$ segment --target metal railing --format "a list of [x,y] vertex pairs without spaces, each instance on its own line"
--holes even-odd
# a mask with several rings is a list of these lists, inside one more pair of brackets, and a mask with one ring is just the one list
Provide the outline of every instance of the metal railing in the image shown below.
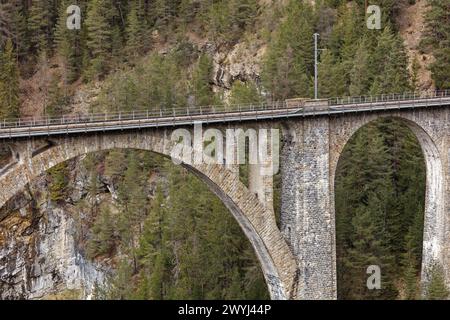
[[386,102],[399,101],[403,101],[420,100],[442,98],[450,97],[450,90],[436,90],[438,91],[424,92],[408,92],[397,94],[391,94],[371,95],[367,96],[345,97],[334,98],[328,99],[330,106],[339,105],[347,105],[356,104],[373,103]]
[[[34,128],[82,124],[84,126],[119,122],[120,123],[136,120],[156,120],[162,123],[172,121],[175,123],[176,119],[182,118],[187,119],[195,119],[207,121],[213,118],[221,118],[225,119],[233,115],[233,119],[240,118],[244,116],[252,116],[258,118],[258,115],[268,117],[274,115],[295,113],[297,115],[300,110],[305,115],[305,108],[298,106],[293,107],[289,106],[283,101],[276,101],[268,103],[239,105],[219,105],[176,108],[164,108],[156,110],[143,110],[138,108],[134,111],[122,111],[71,115],[59,117],[38,116],[15,119],[6,119],[0,120],[0,132],[6,129],[23,128]],[[346,106],[356,110],[359,108],[388,105],[390,102],[407,103],[410,101],[418,102],[426,102],[438,99],[450,98],[450,90],[423,93],[413,92],[408,93],[371,96],[349,97],[334,98],[326,99],[330,110],[338,108],[344,110]],[[307,112],[315,114],[314,109]],[[308,106],[307,100],[304,107]]]
[[111,112],[70,115],[59,117],[40,116],[26,117],[15,119],[6,119],[0,120],[0,129],[10,128],[33,127],[72,124],[84,124],[104,122],[136,120],[163,118],[170,119],[180,117],[205,116],[205,118],[211,115],[224,115],[232,113],[236,113],[255,112],[269,110],[279,110],[285,108],[285,103],[279,102],[257,104],[239,105],[217,105],[177,108],[166,108],[155,110],[149,110],[137,109],[133,111],[121,111]]

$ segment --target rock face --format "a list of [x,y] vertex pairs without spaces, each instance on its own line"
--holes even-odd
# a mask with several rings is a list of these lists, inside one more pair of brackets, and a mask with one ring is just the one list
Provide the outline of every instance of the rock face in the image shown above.
[[247,81],[252,80],[259,84],[261,71],[261,63],[267,46],[256,39],[249,42],[242,42],[238,43],[228,51],[216,51],[213,55],[213,65],[214,73],[213,82],[216,87],[228,90],[231,89],[232,85],[235,80]]
[[[83,243],[86,239],[86,235],[81,234],[79,224],[89,224],[92,217],[71,205],[72,198],[58,205],[48,200],[48,194],[39,190],[48,190],[48,177],[44,176],[36,180],[29,189],[15,199],[5,208],[0,211],[0,299],[87,299],[91,297],[96,284],[100,285],[104,283],[107,269],[99,264],[88,260],[85,256]],[[81,187],[88,185],[84,176],[79,174],[69,178],[75,182],[71,197],[79,197]]]

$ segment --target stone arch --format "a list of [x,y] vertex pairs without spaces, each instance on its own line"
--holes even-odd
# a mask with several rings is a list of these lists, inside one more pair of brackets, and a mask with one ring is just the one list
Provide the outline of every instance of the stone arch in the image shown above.
[[[296,271],[296,263],[290,250],[276,225],[273,213],[259,202],[255,194],[251,192],[239,181],[239,177],[224,166],[213,164],[196,164],[190,165],[183,162],[183,166],[200,178],[223,202],[230,211],[239,224],[252,245],[260,262],[269,292],[272,299],[292,299],[296,297],[295,277]],[[41,140],[27,141],[19,141],[14,144],[20,152],[18,162],[0,177],[0,207],[26,186],[32,180],[47,170],[64,161],[89,153],[112,149],[137,149],[149,151],[168,157],[173,143],[170,139],[171,130],[150,130],[122,133],[122,132],[94,135],[83,135],[75,137],[57,137],[51,139],[51,147],[45,149],[41,152],[33,155],[31,144],[41,144]]]
[[[423,291],[426,284],[429,280],[430,270],[436,262],[444,266],[445,258],[445,204],[444,189],[445,183],[443,163],[436,139],[437,138],[433,133],[417,114],[413,113],[399,113],[391,115],[379,114],[381,115],[373,114],[361,117],[348,117],[347,119],[337,120],[333,125],[334,129],[334,133],[331,137],[331,143],[336,147],[330,159],[330,171],[332,191],[332,203],[334,213],[335,211],[335,195],[334,191],[337,166],[340,157],[346,145],[356,132],[371,122],[384,118],[390,118],[398,120],[407,125],[416,137],[420,145],[424,156],[426,172],[426,180],[424,220],[423,246],[421,280]],[[338,125],[345,129],[339,130]]]

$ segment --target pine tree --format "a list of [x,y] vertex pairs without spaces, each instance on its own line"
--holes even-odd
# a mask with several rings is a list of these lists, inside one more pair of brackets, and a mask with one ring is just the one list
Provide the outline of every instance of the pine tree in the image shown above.
[[257,0],[231,0],[227,2],[230,9],[230,16],[232,20],[232,26],[230,31],[234,33],[239,35],[242,31],[247,29],[250,24],[251,26],[255,19],[258,12],[259,6]]
[[108,64],[109,60],[112,56],[114,33],[113,27],[110,23],[114,16],[114,10],[109,0],[94,0],[89,3],[86,21],[85,22],[87,30],[87,43],[86,41],[89,57],[89,67],[87,74],[88,78],[92,78],[96,76],[101,76],[105,74],[108,69]]
[[403,274],[405,285],[405,299],[410,300],[416,300],[418,293],[418,283],[417,279],[419,271],[418,264],[418,258],[414,251],[414,238],[412,229],[411,227],[406,237],[406,251],[403,255],[402,263],[403,267]]
[[449,292],[446,286],[443,271],[439,265],[434,265],[431,271],[431,279],[428,285],[426,298],[429,300],[446,300],[449,296]]
[[272,99],[276,100],[297,97],[306,97],[310,96],[311,88],[311,80],[313,73],[313,30],[312,25],[313,11],[310,5],[297,1],[292,0],[286,8],[286,19],[282,22],[280,26],[273,36],[275,40],[271,44],[268,49],[263,66],[262,80],[265,87],[271,94]]
[[30,44],[27,29],[27,22],[25,18],[25,9],[23,3],[19,0],[12,0],[7,3],[0,3],[0,47],[4,47],[8,39],[12,40],[17,53],[20,58],[25,58],[29,51]]
[[350,81],[349,96],[363,96],[368,94],[370,88],[371,78],[374,76],[369,73],[370,69],[369,65],[370,63],[370,54],[366,39],[362,39],[359,43],[356,50],[353,67],[351,68],[350,75]]
[[50,116],[60,116],[64,113],[65,109],[69,102],[69,97],[67,91],[66,84],[64,83],[60,86],[61,78],[59,73],[55,72],[51,77],[50,83],[48,84],[47,99],[46,104],[47,102],[46,114]]
[[35,54],[39,55],[43,53],[50,54],[52,47],[53,33],[54,21],[57,8],[53,5],[53,1],[49,0],[39,0],[37,1],[33,1],[29,10],[28,23],[28,29],[30,33],[30,37],[31,45]]
[[50,199],[55,202],[60,201],[65,199],[68,189],[68,178],[67,180],[68,172],[67,163],[63,162],[55,166],[48,171],[51,177],[51,182],[49,187],[50,195]]
[[142,221],[145,216],[146,210],[146,197],[142,186],[143,182],[142,172],[139,165],[136,152],[131,152],[128,156],[128,165],[126,171],[125,171],[123,180],[119,190],[119,194],[124,206],[124,213],[132,226],[137,226],[140,221]]
[[199,106],[203,106],[215,104],[216,100],[210,83],[211,82],[210,78],[212,74],[212,63],[211,58],[204,54],[199,57],[198,63],[193,73],[192,84],[192,92],[195,98],[195,105]]
[[88,255],[92,258],[94,258],[100,255],[111,255],[115,246],[115,229],[113,217],[111,215],[109,208],[104,207],[101,211],[94,224],[92,228],[92,238],[89,240],[87,248]]
[[114,184],[118,183],[122,178],[124,172],[126,168],[126,155],[123,150],[113,149],[106,155],[105,160],[105,175],[110,177],[113,183]]
[[231,90],[229,100],[229,105],[234,106],[241,104],[242,105],[259,104],[263,101],[261,95],[258,91],[258,89],[255,84],[251,81],[243,82],[238,80],[233,83]]
[[322,98],[335,97],[339,97],[345,95],[346,91],[346,86],[345,73],[343,69],[343,64],[336,60],[330,51],[326,51],[322,54],[318,72],[320,73],[319,82],[319,97]]
[[121,300],[125,300],[133,298],[135,289],[132,277],[133,277],[133,269],[130,263],[127,258],[123,258],[119,263],[116,273],[110,281],[110,288],[108,291],[108,299]]
[[149,295],[154,299],[165,299],[165,289],[168,270],[167,269],[166,225],[164,203],[164,197],[161,186],[157,186],[156,192],[151,209],[144,225],[142,236],[140,240],[140,244],[137,252],[140,262],[146,271],[146,276],[148,273],[148,285]]
[[154,3],[153,7],[156,14],[157,20],[157,25],[167,25],[170,21],[171,18],[175,16],[177,11],[178,5],[179,0],[155,0]]
[[71,83],[77,80],[81,74],[81,70],[83,69],[83,49],[84,45],[83,38],[83,30],[79,30],[75,29],[71,30],[67,28],[67,8],[73,3],[68,0],[63,0],[60,5],[58,19],[55,31],[55,40],[57,52],[63,59],[64,67],[65,71],[63,75],[64,83]]
[[144,33],[143,18],[139,11],[138,5],[135,0],[131,4],[131,8],[129,13],[127,17],[127,24],[126,33],[127,37],[126,48],[127,51],[130,56],[136,56],[140,54],[144,48],[145,42]]
[[19,114],[19,106],[20,102],[19,97],[19,73],[16,56],[13,49],[13,45],[11,40],[7,40],[6,44],[2,52],[0,50],[0,118],[16,118]]
[[371,94],[402,93],[410,90],[408,67],[408,61],[402,40],[397,36],[393,34],[390,28],[385,28],[378,40],[378,44],[374,51],[372,58],[374,70],[372,72],[375,76],[371,90]]
[[425,16],[425,21],[426,27],[425,34],[422,41],[421,46],[425,51],[431,52],[436,59],[430,67],[435,84],[437,89],[450,89],[450,81],[448,75],[450,71],[450,30],[448,22],[450,18],[449,5],[450,7],[450,0],[431,0],[427,2],[428,6]]
[[419,86],[419,72],[421,67],[419,62],[417,58],[417,56],[414,56],[411,66],[411,86],[414,92],[418,91],[420,89]]

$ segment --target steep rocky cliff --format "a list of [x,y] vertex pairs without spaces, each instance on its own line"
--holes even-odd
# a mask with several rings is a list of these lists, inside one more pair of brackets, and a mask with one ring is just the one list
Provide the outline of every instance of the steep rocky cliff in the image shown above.
[[[29,299],[90,298],[96,285],[103,283],[108,270],[107,266],[91,261],[86,258],[84,246],[87,234],[82,231],[87,229],[92,222],[93,218],[89,210],[84,210],[74,206],[76,202],[86,195],[87,175],[83,169],[75,170],[76,161],[71,161],[70,166],[70,173],[69,182],[73,187],[64,201],[56,203],[49,199],[49,176],[45,175],[36,180],[23,194],[19,195],[0,211],[0,299]],[[99,197],[107,197],[107,194],[99,194]]]

